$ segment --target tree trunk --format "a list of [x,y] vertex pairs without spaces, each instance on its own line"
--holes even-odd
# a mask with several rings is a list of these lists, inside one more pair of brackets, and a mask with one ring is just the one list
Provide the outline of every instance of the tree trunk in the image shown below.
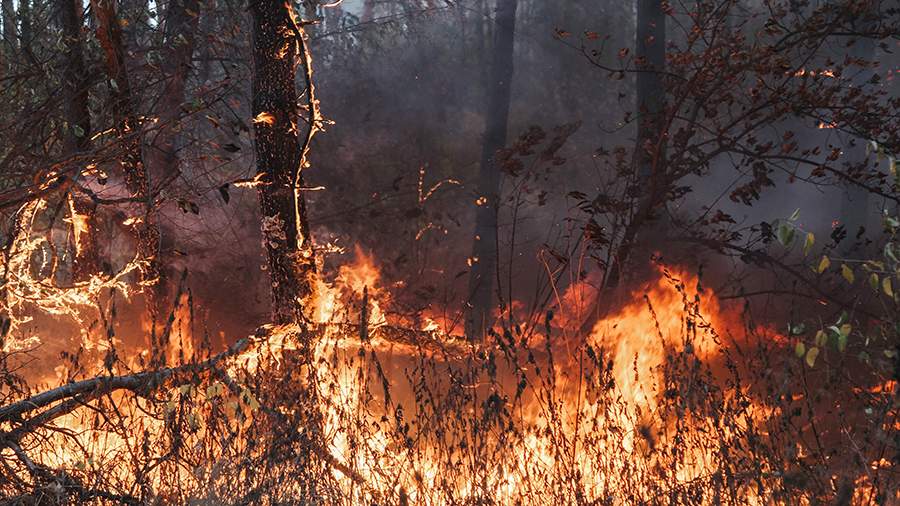
[[[84,59],[84,42],[82,34],[83,21],[82,17],[83,7],[81,0],[59,0],[59,19],[65,51],[61,74],[64,113],[67,125],[63,137],[63,149],[68,157],[85,152],[90,148],[91,122],[88,105],[89,93],[89,81]],[[96,206],[92,201],[76,193],[71,193],[69,202],[72,221],[72,280],[76,282],[86,281],[99,270],[95,233],[93,229],[94,213]]]
[[367,23],[371,22],[374,18],[375,0],[364,0],[364,3],[362,15],[360,19],[360,23]]
[[[665,201],[667,186],[665,167],[666,120],[665,111],[665,89],[661,73],[665,70],[665,15],[662,0],[637,0],[637,24],[635,44],[636,54],[636,118],[637,122],[636,141],[633,162],[635,173],[635,184],[632,197],[635,203],[634,210],[621,236],[604,274],[603,287],[614,288],[621,282],[627,262],[640,235],[654,219],[658,209]],[[580,328],[580,332],[590,332],[600,317],[600,301],[597,301],[588,313]]]
[[170,0],[166,11],[165,26],[164,56],[161,65],[163,84],[156,114],[158,119],[157,127],[152,135],[147,158],[148,170],[153,177],[168,178],[179,170],[176,142],[180,128],[178,123],[182,114],[182,105],[185,100],[185,84],[190,69],[198,23],[200,4],[198,0]]
[[[178,152],[178,143],[181,119],[183,114],[182,105],[185,101],[186,81],[191,68],[199,17],[200,4],[198,0],[170,0],[167,6],[165,17],[163,56],[160,67],[162,82],[161,94],[155,112],[158,122],[150,125],[149,142],[145,147],[144,160],[147,166],[147,175],[151,180],[172,181],[180,171]],[[174,302],[171,297],[169,284],[160,282],[157,286],[155,304],[158,315],[173,306]],[[157,260],[161,281],[169,278],[169,274],[164,267],[169,264],[166,252],[171,250],[157,247]],[[158,242],[162,241],[162,231],[157,223]]]
[[111,104],[122,151],[121,160],[127,189],[143,211],[140,221],[134,225],[138,254],[147,264],[142,273],[141,284],[150,289],[146,297],[151,326],[151,351],[156,359],[162,357],[162,343],[156,343],[156,325],[162,322],[162,309],[159,304],[161,294],[165,295],[165,281],[159,262],[159,235],[149,177],[142,160],[140,132],[140,126],[135,112],[136,102],[132,94],[126,63],[121,26],[115,11],[113,0],[91,0],[92,11],[96,19],[97,37],[103,51],[108,74]]
[[506,145],[513,64],[514,38],[517,0],[499,0],[497,5],[489,82],[486,121],[478,184],[478,197],[479,205],[476,212],[476,224],[473,243],[472,263],[469,280],[469,309],[466,319],[466,334],[471,340],[480,337],[491,324],[491,312],[493,304],[494,279],[497,267],[497,217],[500,193],[500,171],[496,161],[497,151]]
[[615,287],[620,282],[627,262],[640,233],[654,219],[659,207],[664,203],[666,191],[665,154],[665,90],[663,79],[666,53],[665,46],[666,32],[663,0],[637,0],[637,24],[635,45],[636,53],[636,118],[637,126],[635,150],[633,160],[635,171],[635,186],[633,190],[635,209],[623,233],[618,247],[605,276],[605,287]]
[[20,0],[18,4],[19,38],[19,47],[23,54],[28,54],[30,51],[30,45],[33,37],[32,22],[32,17],[33,19],[31,0]]
[[59,6],[60,23],[65,47],[65,52],[62,76],[65,116],[68,126],[63,140],[66,153],[75,153],[85,151],[89,148],[91,127],[88,105],[88,91],[89,82],[84,60],[84,42],[82,34],[83,22],[82,18],[83,6],[81,0],[61,0]]
[[6,52],[9,58],[14,53],[17,47],[17,39],[16,14],[13,0],[3,0],[0,4],[0,8],[2,8],[3,24],[3,35]]
[[637,66],[636,87],[637,131],[636,154],[636,163],[638,178],[643,182],[649,182],[661,169],[660,165],[662,148],[661,135],[663,128],[665,101],[665,92],[661,73],[665,70],[665,14],[662,8],[662,0],[638,0],[636,47]]
[[[306,164],[306,152],[319,119],[311,81],[310,61],[306,46],[305,33],[294,23],[290,5],[278,0],[258,0],[251,3],[253,45],[252,113],[254,118],[256,159],[259,174],[264,175],[258,192],[262,215],[262,229],[272,287],[272,317],[275,324],[301,323],[311,319],[304,311],[312,309],[316,277],[315,254],[309,232],[303,190],[302,170]],[[299,113],[295,74],[298,52],[308,88],[304,94],[310,113],[310,121],[304,122]],[[300,135],[303,125],[307,125],[305,142]]]

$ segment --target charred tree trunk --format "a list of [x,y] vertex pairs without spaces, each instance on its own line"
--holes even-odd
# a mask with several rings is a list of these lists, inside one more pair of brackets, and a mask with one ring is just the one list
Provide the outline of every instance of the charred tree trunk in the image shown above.
[[156,343],[156,327],[161,321],[162,309],[158,303],[165,292],[165,281],[159,261],[159,235],[149,177],[142,160],[140,128],[135,109],[136,102],[132,94],[126,63],[121,25],[112,0],[91,0],[92,11],[96,19],[97,36],[104,54],[108,77],[112,110],[122,150],[121,159],[127,189],[142,211],[141,220],[134,225],[138,254],[147,264],[143,271],[141,283],[149,289],[147,297],[148,311],[152,325],[151,340],[151,350],[155,358],[161,357],[161,343]]
[[62,83],[64,99],[65,116],[68,127],[64,136],[64,148],[67,153],[74,153],[86,151],[90,145],[91,120],[88,105],[88,92],[89,82],[84,60],[84,40],[82,34],[82,18],[83,6],[81,0],[60,0],[59,13],[65,49],[62,73]]
[[[59,20],[65,48],[62,70],[62,87],[64,113],[67,125],[63,136],[64,150],[68,157],[85,152],[90,148],[91,119],[88,106],[89,92],[89,81],[84,59],[84,40],[82,34],[83,21],[82,17],[83,7],[81,0],[60,0],[59,5]],[[96,244],[92,226],[96,206],[91,200],[77,194],[72,193],[69,202],[72,219],[72,278],[74,282],[85,281],[99,270]]]
[[505,146],[507,136],[513,62],[514,40],[517,0],[499,0],[496,13],[489,82],[486,121],[478,185],[478,207],[476,213],[476,224],[473,243],[472,263],[469,280],[469,309],[466,318],[466,334],[470,339],[479,338],[490,324],[494,287],[493,279],[496,275],[497,263],[497,220],[500,192],[500,171],[497,162],[497,151]]
[[[277,324],[302,323],[310,318],[304,311],[312,308],[316,276],[315,256],[306,216],[302,171],[307,166],[306,154],[319,122],[318,109],[311,80],[311,62],[307,49],[305,32],[295,22],[289,4],[276,0],[256,0],[251,3],[253,46],[252,114],[254,118],[256,161],[262,183],[259,187],[259,198],[262,215],[262,228],[272,289],[272,319]],[[307,88],[303,96],[307,99],[309,118],[300,118],[295,72],[298,63],[302,66]],[[305,139],[299,134],[305,124],[307,128]]]

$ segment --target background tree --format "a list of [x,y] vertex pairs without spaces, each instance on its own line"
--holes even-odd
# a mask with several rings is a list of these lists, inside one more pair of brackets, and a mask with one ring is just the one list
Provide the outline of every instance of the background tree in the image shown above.
[[471,258],[472,267],[469,276],[470,307],[467,318],[466,334],[473,339],[481,335],[491,325],[494,296],[494,279],[497,274],[498,210],[501,188],[501,168],[498,152],[506,143],[513,71],[513,58],[517,0],[501,0],[497,5],[489,71],[487,111],[476,200],[478,205]]

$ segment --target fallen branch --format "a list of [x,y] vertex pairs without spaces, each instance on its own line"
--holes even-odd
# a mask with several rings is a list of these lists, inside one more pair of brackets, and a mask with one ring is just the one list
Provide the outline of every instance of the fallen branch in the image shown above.
[[[171,378],[188,373],[204,372],[214,367],[223,360],[242,352],[250,345],[253,339],[245,338],[238,341],[228,349],[203,362],[126,375],[116,376],[98,377],[67,384],[35,395],[0,408],[0,423],[20,420],[23,414],[40,409],[58,401],[78,397],[81,403],[92,400],[117,390],[129,390],[141,395],[146,395],[159,387]],[[69,411],[59,410],[57,417]]]

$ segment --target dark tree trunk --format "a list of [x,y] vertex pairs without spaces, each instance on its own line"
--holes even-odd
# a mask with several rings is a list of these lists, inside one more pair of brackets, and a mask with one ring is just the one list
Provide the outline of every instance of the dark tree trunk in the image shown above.
[[205,83],[212,78],[215,53],[213,41],[208,39],[212,33],[216,33],[217,29],[220,24],[218,17],[218,8],[219,4],[217,0],[206,0],[203,4],[201,11],[198,29],[198,36],[200,37],[198,48],[199,67],[197,72],[198,80],[201,85]]
[[89,81],[84,59],[84,40],[82,34],[83,22],[82,18],[83,6],[81,0],[61,0],[59,6],[60,24],[62,31],[65,48],[62,76],[65,116],[68,126],[64,138],[64,149],[68,154],[86,151],[90,145],[91,120],[88,107]]
[[[664,204],[668,185],[665,167],[666,126],[664,73],[666,56],[665,45],[666,32],[663,0],[637,0],[637,24],[635,44],[636,54],[636,117],[637,121],[636,142],[633,160],[635,175],[633,193],[634,209],[613,253],[606,271],[603,283],[604,288],[614,288],[621,282],[629,259],[639,238],[653,222],[660,207]],[[579,329],[583,332],[590,332],[600,317],[600,300],[593,306]]]
[[132,94],[126,63],[121,25],[112,0],[91,0],[92,11],[96,19],[96,31],[104,56],[108,76],[112,110],[121,144],[121,158],[127,188],[132,197],[138,202],[142,212],[141,221],[134,226],[138,253],[147,263],[142,275],[142,284],[149,289],[147,296],[148,311],[152,325],[151,338],[151,350],[155,359],[161,357],[162,344],[156,342],[156,326],[162,322],[162,309],[159,302],[165,293],[165,282],[159,261],[159,235],[149,177],[142,160],[140,132],[140,126],[135,112],[136,102]]
[[32,17],[33,19],[31,0],[20,0],[18,6],[19,36],[19,48],[24,54],[28,54],[30,51],[30,45],[33,37],[32,22]]
[[[256,0],[251,3],[253,46],[252,114],[254,118],[257,172],[264,175],[258,190],[263,222],[262,228],[272,289],[272,316],[274,324],[302,323],[310,317],[303,312],[312,308],[316,274],[315,254],[308,227],[303,189],[302,169],[306,163],[306,151],[318,120],[315,99],[309,100],[312,92],[310,64],[301,27],[295,25],[288,5],[278,0]],[[298,56],[298,48],[308,87],[304,94],[310,107],[312,121],[306,122],[300,117],[294,71]],[[309,125],[305,140],[301,139],[302,125]]]
[[[191,68],[198,23],[200,4],[199,0],[170,0],[166,7],[164,34],[163,55],[160,67],[162,81],[161,94],[156,107],[157,123],[152,125],[143,154],[149,180],[172,181],[180,172],[178,152],[178,141],[185,97],[186,81]],[[174,305],[169,284],[161,283],[157,286],[155,305],[159,315]],[[167,248],[157,247],[157,261],[161,280],[170,279],[171,275],[166,269],[172,245],[170,243]],[[157,223],[158,237],[161,244],[163,232]]]
[[147,159],[149,172],[155,177],[168,178],[179,171],[176,143],[185,95],[185,85],[190,69],[198,23],[200,4],[198,0],[171,0],[168,4],[165,20],[164,56],[161,63],[163,84],[157,110],[158,124],[152,134]]
[[17,47],[17,39],[16,14],[13,0],[3,0],[0,4],[0,8],[2,8],[3,24],[3,35],[5,47],[8,56],[13,54]]
[[473,242],[472,263],[469,280],[469,309],[466,319],[466,334],[471,340],[482,336],[491,323],[491,311],[493,304],[494,281],[497,267],[497,217],[500,193],[500,172],[496,158],[497,151],[506,145],[513,64],[514,38],[517,0],[498,0],[495,20],[494,37],[491,54],[490,80],[488,84],[487,111],[478,185],[478,197],[479,205],[476,212],[476,224]]
[[636,154],[637,173],[640,180],[649,182],[661,169],[662,148],[661,135],[663,129],[665,100],[665,92],[663,84],[662,73],[665,69],[665,14],[662,7],[663,0],[638,0],[636,47],[637,67],[636,85],[637,131]]
[[664,204],[666,192],[665,153],[666,136],[665,119],[665,89],[663,79],[666,53],[665,46],[666,32],[663,0],[637,0],[637,24],[635,44],[636,54],[636,115],[637,127],[634,157],[635,183],[633,194],[635,209],[624,231],[606,274],[605,285],[611,287],[618,285],[639,235],[655,218],[660,206]]
[[[84,42],[82,33],[83,21],[82,17],[83,7],[81,0],[59,0],[59,20],[65,49],[61,75],[64,113],[67,125],[63,136],[64,150],[68,157],[85,152],[90,148],[91,120],[88,106],[89,92],[89,81],[84,59]],[[70,213],[73,217],[72,236],[72,280],[76,282],[85,281],[98,272],[99,268],[98,255],[93,228],[95,205],[91,200],[74,192],[70,197]]]

